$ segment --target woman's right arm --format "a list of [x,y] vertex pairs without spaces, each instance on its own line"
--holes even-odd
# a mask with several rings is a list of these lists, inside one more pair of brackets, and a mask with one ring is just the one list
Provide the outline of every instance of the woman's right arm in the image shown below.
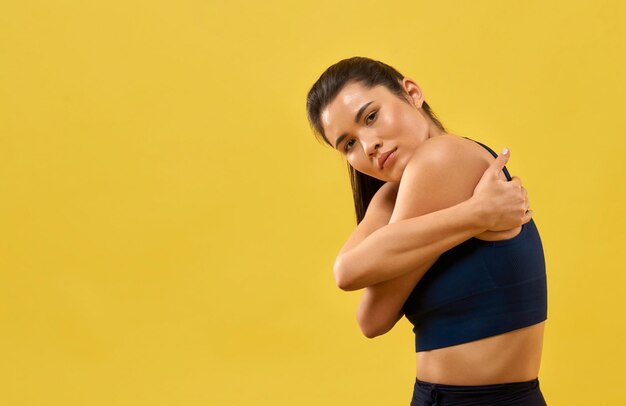
[[485,172],[475,189],[474,195],[469,199],[453,206],[416,217],[405,219],[389,224],[367,229],[357,235],[353,234],[342,248],[335,261],[334,272],[336,283],[342,290],[356,290],[399,277],[433,262],[440,254],[472,237],[489,230],[498,231],[511,229],[529,221],[532,211],[520,217],[519,209],[521,201],[525,201],[525,192],[518,177],[509,182],[501,179],[499,174],[509,158],[509,154],[498,156]]
[[[404,303],[416,284],[437,259],[440,252],[435,257],[422,259],[418,265],[413,267],[412,271],[395,278],[369,286],[365,290],[359,303],[357,314],[358,323],[364,335],[370,338],[383,334],[390,330],[402,316],[402,307]],[[406,189],[402,203],[397,214],[395,208],[391,216],[390,222],[398,221],[404,217],[418,216],[423,215],[425,210],[437,210],[435,206],[443,204],[435,198],[436,192],[423,185],[418,189],[422,191],[418,195],[407,200]],[[471,194],[471,189],[464,193],[461,186],[448,185],[455,191],[457,202],[466,193]],[[475,194],[480,195],[484,193],[480,190],[486,185],[478,184],[475,189]],[[376,201],[372,200],[374,211],[380,211]],[[424,171],[424,167],[412,168],[420,173]],[[489,178],[491,167],[482,176]],[[487,233],[503,234],[489,231],[478,236],[483,238]],[[426,178],[430,178],[434,174],[432,170]],[[460,183],[461,179],[455,179],[453,183]],[[485,181],[489,182],[489,179],[481,179],[481,182]],[[396,194],[394,198],[394,206],[398,205],[395,201]],[[499,177],[499,171],[494,179]],[[424,199],[424,193],[429,197]],[[513,213],[519,210],[514,208]],[[522,193],[525,197],[525,189]],[[363,258],[367,261],[371,258]],[[508,234],[510,230],[503,233]],[[515,182],[520,182],[518,178]]]
[[[397,278],[366,287],[359,302],[357,312],[357,320],[363,334],[370,339],[388,332],[402,316],[402,305],[421,277],[437,258],[428,261],[414,271]],[[376,193],[369,204],[364,217],[352,233],[344,246],[344,250],[357,245],[375,231],[389,224],[395,204],[399,183],[386,182]]]

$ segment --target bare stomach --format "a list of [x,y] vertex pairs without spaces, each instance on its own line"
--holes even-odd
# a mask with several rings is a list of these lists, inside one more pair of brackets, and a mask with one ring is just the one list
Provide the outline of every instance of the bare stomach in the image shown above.
[[545,321],[534,325],[487,338],[452,346],[428,351],[417,352],[417,379],[428,382],[455,385],[485,385],[501,383],[518,382],[533,380],[538,376],[541,358]]

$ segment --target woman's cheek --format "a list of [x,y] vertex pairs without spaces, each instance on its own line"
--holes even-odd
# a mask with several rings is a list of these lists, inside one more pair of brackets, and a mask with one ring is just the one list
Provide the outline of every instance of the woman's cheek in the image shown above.
[[387,128],[391,128],[395,127],[396,123],[396,121],[393,115],[389,114],[386,114],[381,117],[379,117],[379,122],[383,127]]

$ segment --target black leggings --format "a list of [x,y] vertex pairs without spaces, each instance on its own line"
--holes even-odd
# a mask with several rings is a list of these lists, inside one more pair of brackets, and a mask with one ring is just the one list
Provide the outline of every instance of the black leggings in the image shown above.
[[547,406],[540,389],[538,378],[530,381],[474,386],[437,384],[421,381],[416,379],[411,406],[501,406]]

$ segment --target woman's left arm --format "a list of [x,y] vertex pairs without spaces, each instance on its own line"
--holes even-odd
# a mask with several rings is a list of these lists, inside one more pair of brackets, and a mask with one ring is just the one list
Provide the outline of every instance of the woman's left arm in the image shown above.
[[435,259],[420,266],[413,271],[396,278],[382,282],[376,284],[365,288],[358,305],[357,314],[357,320],[360,328],[364,336],[371,338],[384,334],[391,330],[403,315],[402,308],[404,303],[416,285],[430,267],[437,260]]
[[[457,204],[471,197],[474,189],[488,164],[479,155],[474,155],[452,140],[437,137],[429,140],[423,144],[407,166],[401,180],[394,207],[389,224],[408,218],[419,216]],[[436,257],[407,274],[369,286],[365,290],[359,303],[357,319],[364,336],[371,338],[385,333],[391,329],[402,316],[402,306],[419,280],[436,260]]]

